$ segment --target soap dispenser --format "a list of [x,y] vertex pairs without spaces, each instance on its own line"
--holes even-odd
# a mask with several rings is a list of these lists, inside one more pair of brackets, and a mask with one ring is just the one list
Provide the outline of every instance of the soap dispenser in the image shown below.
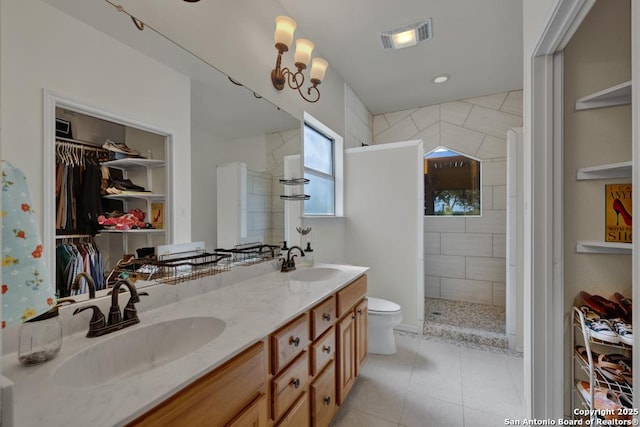
[[308,267],[312,267],[314,264],[314,252],[312,248],[311,247],[311,242],[307,242],[307,245],[304,251],[305,255],[302,259],[304,261],[304,265]]

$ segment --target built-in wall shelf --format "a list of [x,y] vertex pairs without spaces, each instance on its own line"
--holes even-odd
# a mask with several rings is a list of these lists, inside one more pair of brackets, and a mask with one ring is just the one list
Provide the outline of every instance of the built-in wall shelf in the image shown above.
[[615,163],[578,169],[576,179],[581,180],[607,179],[620,178],[626,178],[631,179],[632,175],[632,164],[631,160],[626,162]]
[[576,242],[576,253],[588,253],[611,254],[632,254],[632,243],[609,242],[585,240],[580,240]]
[[101,164],[104,166],[120,169],[127,169],[135,167],[145,167],[152,168],[161,167],[165,165],[165,161],[163,160],[148,159],[142,158],[128,158],[124,159],[121,159],[104,162]]
[[577,111],[590,109],[601,108],[631,104],[631,90],[632,82],[628,81],[611,87],[575,100],[575,110]]
[[103,197],[107,199],[111,199],[127,201],[140,199],[150,201],[160,201],[164,200],[165,196],[164,194],[147,193],[143,192],[137,193],[129,193],[105,195]]
[[161,229],[137,229],[123,230],[107,229],[103,229],[99,231],[102,233],[126,234],[160,234],[165,232],[165,230]]

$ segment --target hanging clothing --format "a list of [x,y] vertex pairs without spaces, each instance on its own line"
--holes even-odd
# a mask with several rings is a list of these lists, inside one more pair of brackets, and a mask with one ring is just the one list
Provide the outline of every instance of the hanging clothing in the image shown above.
[[59,297],[63,297],[87,293],[88,291],[85,281],[81,281],[81,285],[80,289],[76,291],[72,290],[72,285],[74,280],[79,273],[83,272],[91,276],[94,282],[96,290],[106,289],[104,264],[102,255],[97,246],[94,242],[86,241],[66,241],[58,244],[56,248],[56,292]]
[[69,143],[56,151],[56,224],[57,234],[82,234],[95,235],[99,229],[97,218],[102,211],[100,192],[102,175],[97,153],[93,151],[85,151],[81,146],[68,148]]

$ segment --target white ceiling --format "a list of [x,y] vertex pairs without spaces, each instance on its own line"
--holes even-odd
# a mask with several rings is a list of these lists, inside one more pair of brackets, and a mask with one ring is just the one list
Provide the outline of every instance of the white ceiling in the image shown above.
[[[298,24],[298,28],[316,44],[316,53],[326,58],[334,71],[341,75],[372,114],[390,112],[518,89],[522,89],[522,0],[325,0],[319,3],[308,0],[278,0]],[[67,0],[43,0],[192,78],[192,120],[195,128],[226,138],[235,138],[296,127],[297,121],[265,100],[254,98],[252,92],[230,83],[224,74],[152,31],[138,31],[128,19],[105,1]],[[398,50],[382,49],[377,33],[428,17],[433,19],[433,38],[414,47]],[[449,82],[438,85],[431,82],[437,74],[451,74]]]
[[[307,37],[312,40],[333,69],[341,75],[372,114],[390,112],[518,89],[522,89],[522,0],[325,0],[321,2],[307,0],[279,0]],[[432,39],[411,47],[398,50],[382,49],[377,33],[430,17],[434,28]],[[432,82],[432,77],[447,73],[452,76],[447,83],[438,85]]]

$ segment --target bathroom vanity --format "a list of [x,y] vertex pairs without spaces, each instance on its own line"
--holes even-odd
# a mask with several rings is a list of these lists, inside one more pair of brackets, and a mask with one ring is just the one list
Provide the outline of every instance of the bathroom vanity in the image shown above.
[[[14,382],[14,425],[111,425],[306,426],[327,426],[346,397],[367,354],[366,267],[323,265],[324,273],[312,268],[283,273],[262,266],[260,274],[251,273],[252,267],[235,269],[230,272],[177,285],[160,285],[149,289],[149,296],[139,304],[141,323],[110,335],[90,339],[85,337],[88,318],[67,317],[68,321],[84,322],[85,329],[64,338],[61,352],[55,359],[34,367],[20,366],[14,353],[3,358],[4,374]],[[143,353],[142,348],[157,348],[158,354],[137,356],[126,351],[137,342],[146,340],[145,345],[133,353]],[[158,344],[164,335],[174,344]]]

